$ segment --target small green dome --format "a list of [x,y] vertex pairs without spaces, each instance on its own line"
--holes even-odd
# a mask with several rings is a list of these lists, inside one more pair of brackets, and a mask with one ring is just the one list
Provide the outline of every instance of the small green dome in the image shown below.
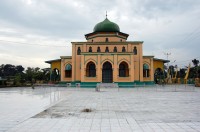
[[92,30],[95,32],[120,32],[120,29],[118,25],[117,24],[110,21],[106,18],[105,20],[95,25],[94,29]]

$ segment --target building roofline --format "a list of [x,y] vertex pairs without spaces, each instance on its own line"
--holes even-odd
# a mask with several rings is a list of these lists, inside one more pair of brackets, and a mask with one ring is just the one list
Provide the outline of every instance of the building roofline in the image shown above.
[[44,62],[50,64],[53,62],[60,61],[62,59],[53,59],[55,60],[50,60]]
[[144,58],[153,58],[155,56],[146,55],[144,56],[142,57]]
[[162,61],[165,63],[171,62],[168,60],[163,59],[153,58],[153,60]]
[[81,52],[81,55],[102,55],[109,54],[107,55],[112,54],[125,55],[130,55],[135,53],[131,52]]
[[73,57],[71,56],[60,56],[61,59],[71,59]]
[[117,33],[121,35],[126,37],[127,39],[128,37],[130,35],[122,32],[93,32],[91,33],[85,34],[85,36],[86,40],[89,36],[94,35],[100,33]]
[[107,44],[105,45],[110,44],[128,44],[132,43],[136,44],[141,43],[142,44],[145,42],[143,41],[127,41],[123,42],[70,42],[73,44],[95,44],[93,45],[98,44]]

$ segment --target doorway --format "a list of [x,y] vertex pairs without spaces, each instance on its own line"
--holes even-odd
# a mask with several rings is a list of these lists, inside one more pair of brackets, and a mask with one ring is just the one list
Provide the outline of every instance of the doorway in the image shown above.
[[105,83],[112,83],[113,81],[113,75],[112,64],[111,63],[107,61],[107,63],[106,61],[103,65],[102,74],[102,82]]

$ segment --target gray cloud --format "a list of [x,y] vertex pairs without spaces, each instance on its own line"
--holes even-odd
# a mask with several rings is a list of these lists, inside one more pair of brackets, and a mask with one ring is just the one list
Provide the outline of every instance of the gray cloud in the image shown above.
[[[198,49],[200,48],[199,44],[200,36],[199,38],[200,29],[199,25],[200,21],[200,1],[182,0],[134,0],[136,1],[129,0],[119,1],[121,0],[104,1],[84,0],[86,1],[78,0],[69,1],[69,0],[19,0],[1,0],[0,5],[0,40],[15,41],[28,44],[27,45],[13,43],[9,43],[4,41],[0,41],[0,59],[2,63],[12,62],[14,63],[21,62],[27,66],[32,63],[25,61],[20,61],[19,56],[22,59],[27,60],[31,59],[35,61],[33,65],[37,64],[39,66],[44,67],[49,66],[41,62],[46,59],[50,59],[59,58],[60,55],[71,55],[71,41],[84,41],[84,34],[92,32],[95,24],[105,19],[105,11],[108,10],[108,18],[112,21],[117,23],[120,27],[121,31],[130,34],[129,40],[140,40],[144,41],[144,54],[153,54],[159,58],[167,58],[162,52],[173,52],[170,59],[177,59],[181,60],[200,56]],[[29,44],[45,44],[50,46],[34,46]],[[64,46],[69,46],[67,47],[55,47],[55,45]],[[8,59],[5,59],[6,55]]]

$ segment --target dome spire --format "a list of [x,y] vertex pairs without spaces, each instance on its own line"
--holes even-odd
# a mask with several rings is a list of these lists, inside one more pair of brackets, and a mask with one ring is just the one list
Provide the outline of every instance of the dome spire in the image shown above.
[[107,17],[107,10],[106,12],[106,19]]

